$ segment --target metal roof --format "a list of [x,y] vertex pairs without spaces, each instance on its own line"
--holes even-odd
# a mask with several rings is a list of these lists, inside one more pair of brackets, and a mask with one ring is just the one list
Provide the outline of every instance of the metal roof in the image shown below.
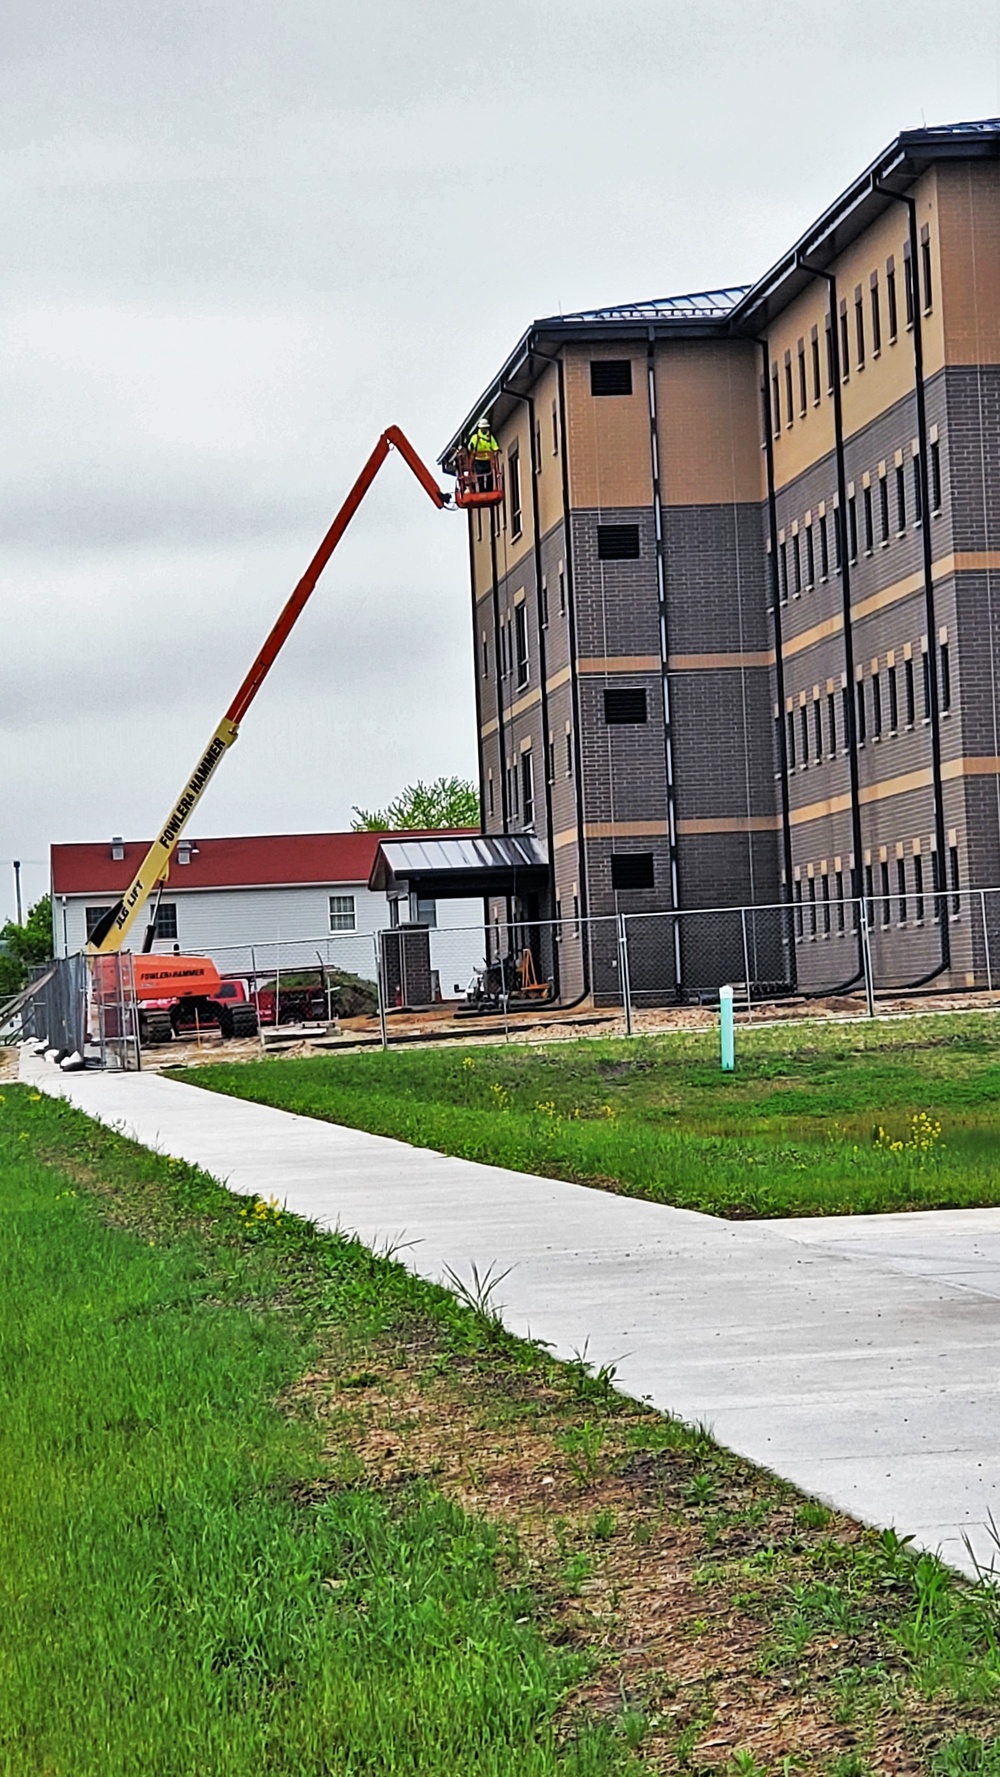
[[432,878],[446,880],[513,877],[522,872],[547,871],[548,857],[544,843],[532,834],[470,835],[465,836],[381,839],[368,884],[373,889],[383,889],[395,883]]
[[745,285],[726,289],[657,298],[644,301],[549,317],[537,322],[535,326],[580,323],[596,323],[608,321],[653,321],[661,319],[721,319],[728,315],[747,294],[751,286]]

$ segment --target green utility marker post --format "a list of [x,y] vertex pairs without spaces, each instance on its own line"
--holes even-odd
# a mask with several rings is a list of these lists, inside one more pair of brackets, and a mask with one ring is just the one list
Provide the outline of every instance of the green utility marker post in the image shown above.
[[732,986],[727,985],[720,988],[720,1018],[721,1064],[722,1071],[735,1071],[734,997]]

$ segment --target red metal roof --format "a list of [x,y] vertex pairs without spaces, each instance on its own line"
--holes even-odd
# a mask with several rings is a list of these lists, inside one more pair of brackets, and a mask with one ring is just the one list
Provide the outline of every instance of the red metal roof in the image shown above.
[[[379,832],[339,833],[192,839],[190,864],[180,865],[175,854],[170,873],[171,890],[354,883],[367,885],[380,840],[396,836]],[[99,843],[55,844],[51,846],[52,891],[57,895],[107,895],[122,892],[131,881],[148,848],[149,841],[126,841],[123,861],[114,861],[110,840]]]

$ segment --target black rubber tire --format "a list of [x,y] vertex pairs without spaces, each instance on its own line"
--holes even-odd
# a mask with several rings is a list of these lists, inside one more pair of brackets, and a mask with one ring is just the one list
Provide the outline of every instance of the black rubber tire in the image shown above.
[[174,1034],[170,1016],[167,1012],[140,1013],[139,1026],[141,1046],[154,1046],[170,1042]]
[[239,1003],[230,1007],[231,1033],[234,1038],[255,1037],[258,1033],[258,1021],[256,1009],[253,1005]]

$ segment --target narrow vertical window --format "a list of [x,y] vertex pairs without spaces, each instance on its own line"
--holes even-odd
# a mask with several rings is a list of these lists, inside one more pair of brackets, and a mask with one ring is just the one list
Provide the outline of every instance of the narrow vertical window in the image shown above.
[[834,561],[835,571],[841,571],[843,549],[842,520],[843,516],[839,507],[835,507],[833,517],[834,555]]
[[863,294],[860,284],[855,290],[854,300],[855,316],[856,349],[858,369],[863,369],[865,362],[865,328]]
[[921,524],[923,516],[923,500],[920,456],[913,456],[912,462],[913,504],[915,524]]
[[894,260],[891,256],[887,261],[886,268],[886,287],[889,337],[890,343],[895,342],[898,335],[898,315],[896,281]]
[[882,712],[881,675],[877,671],[872,674],[872,705],[873,735],[876,740],[880,740],[882,733]]
[[522,510],[519,451],[515,449],[508,454],[508,485],[510,516],[510,524],[512,539],[519,537],[522,531]]
[[521,754],[521,787],[522,817],[525,825],[531,825],[534,819],[534,783],[532,751],[529,749]]
[[850,739],[851,705],[851,696],[849,686],[844,685],[841,692],[842,710],[843,750],[847,751]]
[[796,597],[801,594],[802,586],[801,555],[800,534],[796,531],[792,538],[792,571],[793,591]]
[[850,361],[849,330],[846,298],[840,304],[840,374],[843,381],[848,380],[850,375]]
[[865,546],[866,553],[870,554],[873,550],[874,536],[873,499],[870,484],[863,488],[863,507]]
[[823,755],[822,708],[819,698],[815,698],[813,706],[814,722],[814,737],[815,759],[818,764],[822,761]]
[[811,590],[815,583],[815,557],[814,534],[813,527],[810,523],[805,532],[806,544],[806,587]]
[[779,587],[780,599],[782,603],[787,602],[788,594],[788,574],[787,541],[782,541],[779,546]]
[[779,436],[781,427],[780,410],[780,389],[777,362],[772,363],[771,382],[772,404],[771,420],[774,436]]
[[835,895],[837,906],[837,928],[839,934],[843,934],[846,926],[846,909],[844,899],[844,877],[842,869],[838,869],[835,874]]
[[949,711],[951,707],[951,689],[950,656],[949,645],[946,639],[940,642],[939,657],[940,706],[943,712]]
[[491,771],[487,780],[487,793],[488,813],[492,817],[494,813],[494,782]]
[[546,758],[546,779],[549,784],[554,783],[556,775],[556,757],[554,737],[550,731],[547,742],[545,754]]
[[904,663],[905,699],[906,709],[906,724],[908,728],[912,728],[915,720],[915,699],[914,672],[912,658],[906,658]]
[[939,512],[942,505],[942,483],[940,446],[939,441],[935,440],[930,444],[930,491],[933,512]]
[[881,542],[885,544],[889,542],[890,526],[889,499],[888,479],[886,474],[881,474],[879,482],[879,501],[880,535]]
[[801,878],[794,883],[795,920],[796,936],[800,941],[804,937],[802,888]]
[[890,886],[890,875],[888,861],[883,859],[880,864],[880,877],[881,899],[880,922],[882,927],[886,928],[890,925],[891,919]]
[[915,918],[918,923],[922,923],[925,917],[924,881],[923,860],[920,853],[915,853],[913,860]]
[[899,707],[898,702],[898,686],[897,669],[894,663],[888,667],[889,728],[891,733],[895,733],[898,728]]
[[821,367],[818,328],[814,326],[811,333],[811,348],[813,395],[814,404],[819,404],[821,397]]
[[896,867],[897,879],[898,907],[898,919],[900,924],[905,924],[907,919],[907,891],[905,858],[901,854],[897,859]]
[[831,757],[835,755],[837,748],[836,715],[836,700],[834,692],[828,692],[827,697],[827,714],[829,753]]
[[897,533],[902,534],[906,529],[906,500],[905,473],[903,468],[900,464],[895,470],[896,490],[896,507]]
[[864,868],[867,923],[870,929],[874,926],[874,875],[872,863],[868,862]]
[[824,869],[821,879],[823,910],[823,935],[828,938],[831,933],[831,919],[830,888],[828,872]]
[[932,277],[932,267],[929,225],[923,224],[921,231],[921,247],[922,294],[923,306],[925,313],[931,309],[933,300]]
[[932,916],[934,923],[938,923],[941,915],[941,892],[943,885],[940,860],[936,848],[932,848],[930,856],[930,869],[933,904]]
[[825,321],[826,355],[827,365],[827,392],[832,394],[835,375],[835,352],[832,317],[828,314]]
[[514,619],[515,626],[516,664],[517,669],[516,680],[518,688],[526,686],[529,678],[528,632],[526,603],[522,600],[515,608]]
[[816,884],[814,876],[809,876],[808,881],[809,913],[810,923],[810,937],[815,940],[818,931],[817,916]]
[[548,586],[547,576],[542,576],[539,599],[539,620],[542,627],[547,627],[549,622]]
[[565,775],[568,777],[572,775],[573,769],[573,756],[572,733],[568,727],[565,734]]
[[906,321],[907,327],[912,327],[914,320],[915,301],[914,280],[914,269],[908,241],[904,245],[903,254],[904,294]]
[[923,721],[929,721],[931,713],[931,683],[930,660],[929,652],[925,649],[922,653],[922,682],[923,704]]
[[807,378],[804,339],[799,339],[797,348],[800,404],[800,416],[805,417],[808,402],[807,393]]
[[800,708],[801,752],[802,767],[807,768],[809,759],[809,734],[808,711],[806,705],[802,704]]
[[866,741],[866,710],[864,684],[864,680],[859,677],[856,688],[856,713],[858,746],[864,745]]
[[878,356],[881,350],[881,314],[878,272],[872,272],[870,280],[870,304],[872,347],[873,355]]
[[794,711],[788,710],[786,718],[786,754],[789,771],[794,770],[796,766],[796,742],[794,716]]
[[820,516],[819,524],[820,538],[820,572],[822,580],[827,580],[829,573],[829,550],[828,521],[825,513]]
[[774,778],[779,778],[781,771],[782,727],[782,719],[780,710],[776,710],[774,718],[775,730],[774,738],[775,746],[774,758],[775,762]]
[[565,615],[566,609],[566,593],[565,570],[561,563],[558,569],[558,608],[560,615]]
[[481,639],[482,657],[482,678],[489,678],[489,649],[487,632],[483,630]]
[[857,560],[858,552],[858,533],[857,500],[855,495],[850,495],[848,501],[848,533],[849,559],[852,563]]
[[785,352],[784,364],[786,409],[787,417],[786,423],[789,427],[793,424],[794,412],[793,377],[791,361],[791,350]]
[[957,917],[961,912],[960,889],[959,860],[958,846],[952,843],[949,847],[949,864],[952,893],[951,910],[953,916]]

